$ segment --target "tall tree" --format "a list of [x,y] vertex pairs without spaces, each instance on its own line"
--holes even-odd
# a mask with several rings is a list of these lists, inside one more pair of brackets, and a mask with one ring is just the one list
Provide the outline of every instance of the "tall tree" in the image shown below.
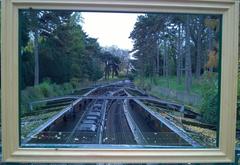
[[185,87],[187,92],[189,93],[191,88],[192,82],[192,70],[191,53],[191,44],[190,39],[191,41],[190,34],[190,17],[188,14],[186,17],[186,22],[185,26],[186,30],[186,47],[185,68]]
[[177,40],[177,79],[178,83],[181,83],[181,78],[182,74],[181,76],[182,64],[182,57],[181,46],[182,48],[181,39],[181,30],[182,26],[180,21],[178,21],[178,30],[177,35],[178,33]]
[[196,65],[196,78],[199,78],[201,73],[202,64],[201,63],[201,57],[203,53],[202,48],[202,43],[203,45],[202,41],[203,37],[202,37],[204,30],[204,25],[203,27],[204,20],[203,16],[199,16],[198,23],[197,22],[198,27],[196,28],[197,30],[197,50]]
[[68,11],[55,12],[51,11],[45,11],[29,9],[28,11],[24,11],[23,14],[28,15],[27,19],[25,23],[30,26],[27,28],[30,29],[29,34],[29,35],[32,34],[34,42],[34,65],[34,85],[38,85],[39,83],[39,40],[41,36],[44,37],[49,37],[54,30],[59,26],[57,25],[63,24],[67,21],[68,21],[72,12]]
[[[35,86],[39,82],[49,79],[55,83],[61,83],[68,82],[73,80],[77,82],[82,81],[95,81],[99,79],[103,76],[103,62],[101,59],[101,48],[98,43],[97,39],[89,37],[82,29],[81,23],[82,23],[80,14],[69,11],[37,11],[33,10],[31,11],[28,10],[21,12],[22,19],[24,23],[21,24],[21,49],[23,53],[21,56],[22,63],[23,87],[34,85],[34,80],[39,80],[35,82]],[[34,69],[36,61],[39,63],[38,72]],[[38,13],[37,17],[32,17],[32,11]],[[37,56],[33,54],[36,49],[37,51]],[[34,33],[34,27],[38,28]],[[35,33],[40,35],[34,37]],[[37,23],[33,23],[36,18]],[[39,57],[37,61],[35,57]]]

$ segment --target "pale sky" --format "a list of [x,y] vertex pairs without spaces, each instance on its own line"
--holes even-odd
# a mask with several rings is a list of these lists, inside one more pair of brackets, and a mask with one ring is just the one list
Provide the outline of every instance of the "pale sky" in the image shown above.
[[131,39],[129,39],[129,36],[134,27],[134,25],[136,21],[139,14],[123,13],[109,13],[89,12],[82,12],[81,15],[83,18],[84,23],[82,24],[83,28],[83,29],[90,37],[97,38],[100,45],[104,47],[107,46],[117,45],[119,48],[131,50],[133,48],[133,44]]

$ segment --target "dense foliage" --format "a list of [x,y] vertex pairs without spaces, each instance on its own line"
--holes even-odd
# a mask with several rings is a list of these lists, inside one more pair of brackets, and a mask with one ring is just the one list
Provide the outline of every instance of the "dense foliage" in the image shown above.
[[40,100],[45,98],[61,96],[67,95],[71,94],[76,87],[74,83],[64,83],[60,85],[58,85],[49,81],[45,81],[40,84],[32,87],[28,87],[21,91],[21,115],[30,111],[29,107],[29,103],[33,101]]
[[[217,58],[209,58],[212,56],[217,57],[218,45],[219,20],[216,16],[188,15],[150,14],[143,15],[140,15],[130,36],[134,42],[134,46],[133,55],[136,59],[132,62],[136,70],[141,76],[145,77],[162,76],[166,77],[176,75],[180,84],[181,78],[185,78],[185,87],[188,92],[191,90],[192,80],[194,74],[198,79],[204,70],[213,70],[217,68]],[[209,26],[214,22],[214,26]]]
[[21,12],[21,26],[20,24],[21,43],[21,86],[22,90],[28,86],[37,85],[45,80],[49,80],[55,83],[60,84],[73,81],[77,82],[94,81],[98,80],[104,77],[108,79],[110,75],[114,76],[118,75],[119,69],[119,65],[121,64],[121,60],[119,56],[111,52],[100,47],[97,39],[89,37],[82,29],[82,19],[80,13],[69,11],[49,11],[27,10]]
[[[136,82],[140,82],[140,86],[151,92],[152,87],[155,91],[156,89],[154,86],[168,87],[174,89],[180,88],[182,91],[182,86],[184,86],[184,90],[182,94],[186,96],[185,91],[189,94],[195,91],[194,87],[196,86],[195,79],[203,84],[199,84],[197,93],[202,99],[200,107],[203,118],[204,121],[213,124],[217,123],[218,97],[218,77],[213,75],[218,74],[219,31],[220,23],[220,19],[218,16],[190,15],[164,14],[147,14],[139,16],[134,28],[130,35],[134,42],[134,48],[131,55],[136,58],[132,61],[137,77]],[[170,82],[173,78],[174,83]],[[166,81],[167,85],[164,85]]]
[[205,79],[202,81],[203,85],[201,86],[203,101],[200,108],[201,108],[202,117],[203,121],[211,124],[215,124],[218,122],[219,118],[220,96],[219,98],[218,91],[218,82],[215,77],[211,79]]

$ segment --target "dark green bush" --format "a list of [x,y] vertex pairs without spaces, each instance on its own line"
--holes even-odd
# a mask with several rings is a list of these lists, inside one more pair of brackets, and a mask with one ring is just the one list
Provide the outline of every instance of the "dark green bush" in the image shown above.
[[204,85],[202,85],[202,97],[203,99],[201,107],[201,112],[203,121],[209,123],[209,124],[213,124],[215,125],[218,121],[219,102],[218,86],[218,81],[216,80],[212,80],[206,79],[208,80],[203,81]]
[[48,97],[55,96],[57,92],[53,90],[53,88],[54,84],[50,84],[49,82],[44,82],[40,84],[39,87],[43,96],[46,97]]
[[21,110],[21,114],[25,113],[29,111],[29,104],[30,102],[46,98],[60,96],[71,94],[74,89],[74,86],[70,83],[65,83],[61,85],[54,84],[49,81],[45,81],[40,84],[36,86],[32,87],[28,87],[25,89],[21,91],[21,106],[20,104]]

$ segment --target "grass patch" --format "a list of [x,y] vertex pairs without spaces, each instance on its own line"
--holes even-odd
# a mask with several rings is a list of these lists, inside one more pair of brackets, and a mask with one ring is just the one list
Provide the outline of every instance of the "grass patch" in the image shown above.
[[176,76],[162,77],[150,77],[146,78],[140,77],[136,77],[134,80],[135,85],[141,88],[151,95],[153,95],[165,100],[178,103],[183,104],[198,113],[202,115],[203,122],[207,122],[205,123],[215,125],[218,123],[217,119],[218,103],[219,105],[218,98],[218,73],[206,73],[198,79],[193,78],[192,83],[191,89],[189,93],[185,91],[185,85],[183,79],[181,83],[178,83]]
[[[134,79],[134,83],[138,86],[148,91],[152,89],[151,88],[155,86],[160,87],[167,88],[178,91],[183,92],[185,92],[185,81],[183,77],[180,82],[179,84],[176,76],[162,77],[163,76],[159,77],[154,76],[156,77],[138,77]],[[192,84],[190,92],[190,94],[193,94],[202,95],[203,91],[202,90],[206,85],[206,81],[207,79],[211,81],[210,79],[206,78],[209,75],[203,75],[202,77],[198,79],[194,78],[192,80]],[[216,75],[212,75],[213,79],[215,79]]]

